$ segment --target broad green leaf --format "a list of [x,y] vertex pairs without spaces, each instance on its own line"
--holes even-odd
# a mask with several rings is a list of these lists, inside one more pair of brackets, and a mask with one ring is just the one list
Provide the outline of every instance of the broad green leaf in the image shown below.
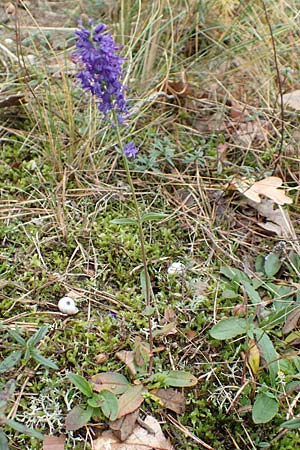
[[249,282],[246,281],[242,281],[242,283],[249,297],[249,298],[253,304],[260,304],[262,301],[259,294],[258,293]]
[[23,352],[21,350],[18,350],[14,351],[0,363],[0,373],[3,373],[10,370],[11,369],[21,360]]
[[27,343],[27,347],[36,347],[39,342],[45,337],[48,331],[48,325],[43,325],[35,334],[28,339]]
[[225,289],[222,293],[222,297],[226,299],[233,299],[239,297],[240,295],[239,293],[229,289]]
[[93,396],[93,392],[91,384],[81,376],[77,374],[71,373],[68,374],[68,379],[87,397],[89,398]]
[[165,374],[164,385],[164,386],[181,387],[190,387],[196,385],[198,381],[196,377],[189,373],[190,372],[171,370],[173,371],[163,372],[159,375]]
[[210,334],[213,338],[223,340],[232,338],[236,336],[246,334],[249,328],[249,324],[247,320],[243,318],[231,317],[220,320],[221,321],[214,325],[210,331]]
[[103,402],[100,407],[101,407],[103,413],[108,419],[112,421],[116,420],[118,416],[119,406],[118,400],[117,398],[111,391],[107,390],[103,390],[99,395],[103,398]]
[[280,428],[296,429],[300,428],[300,418],[296,418],[283,422],[280,426]]
[[46,358],[41,354],[39,350],[35,349],[31,349],[31,354],[35,361],[44,366],[52,369],[57,370],[59,369],[57,365],[51,360],[47,358]]
[[111,220],[112,225],[113,224],[122,225],[137,225],[137,223],[136,219],[126,218],[118,218]]
[[8,441],[5,434],[4,433],[0,428],[0,450],[9,450]]
[[41,433],[22,424],[8,418],[4,424],[12,428],[18,432],[25,434],[29,436],[34,437],[40,440],[44,440],[44,435]]
[[144,397],[141,395],[144,390],[145,392],[145,388],[141,383],[140,385],[136,385],[129,388],[125,393],[120,396],[119,401],[119,408],[117,418],[120,418],[134,411],[138,408],[140,407],[144,400]]
[[21,336],[19,332],[15,330],[7,329],[7,333],[21,345],[25,346],[26,344],[26,343],[25,339]]
[[146,306],[142,312],[143,315],[148,317],[153,315],[155,311],[155,308],[151,306]]
[[122,394],[129,389],[131,385],[124,375],[116,372],[104,372],[95,375],[91,377],[92,386],[94,391],[99,392],[103,390],[109,390],[116,395]]
[[248,276],[243,272],[238,269],[229,267],[223,267],[220,269],[220,273],[231,280],[236,282],[239,283],[242,281],[246,281],[250,282],[250,280]]
[[259,393],[256,397],[254,403],[252,411],[252,418],[255,424],[260,424],[269,422],[276,414],[278,410],[279,406],[278,401],[274,398],[269,397],[266,393]]
[[272,277],[280,270],[282,263],[278,254],[274,253],[269,253],[265,258],[264,270],[267,276],[271,278]]
[[148,221],[157,220],[161,220],[169,216],[167,215],[169,214],[152,212],[143,214],[141,218],[143,222]]
[[87,404],[93,408],[98,408],[102,405],[103,401],[103,399],[101,395],[99,394],[93,394],[93,396],[88,398],[87,400]]
[[279,356],[275,349],[273,344],[267,333],[257,327],[254,331],[257,339],[257,345],[260,351],[261,355],[264,359],[267,365],[272,383],[273,384],[275,383],[276,377],[280,369],[279,360]]
[[92,416],[94,411],[92,407],[88,406],[86,410],[80,406],[76,406],[67,414],[65,422],[65,426],[68,431],[75,431],[79,429],[88,423]]

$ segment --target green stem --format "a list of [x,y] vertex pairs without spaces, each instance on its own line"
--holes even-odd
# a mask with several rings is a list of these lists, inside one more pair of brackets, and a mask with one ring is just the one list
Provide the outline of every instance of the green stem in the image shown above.
[[[142,219],[137,198],[136,193],[130,171],[127,158],[124,152],[122,140],[120,131],[116,115],[114,112],[114,120],[116,125],[117,137],[121,152],[123,160],[123,162],[131,192],[135,209],[136,214],[136,218],[141,249],[142,259],[145,276],[145,300],[146,306],[151,306],[151,293],[150,278],[149,276],[147,260],[145,244],[145,238],[143,228]],[[149,373],[151,376],[153,364],[153,336],[151,318],[152,317],[148,316],[150,357],[149,364]]]

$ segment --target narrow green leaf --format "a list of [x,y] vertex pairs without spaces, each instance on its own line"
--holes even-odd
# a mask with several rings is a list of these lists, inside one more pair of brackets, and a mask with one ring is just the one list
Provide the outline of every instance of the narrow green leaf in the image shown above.
[[24,346],[26,345],[26,343],[25,339],[21,336],[19,332],[15,330],[7,329],[7,333],[21,345]]
[[260,351],[260,352],[267,364],[267,367],[269,371],[272,384],[274,384],[279,370],[280,370],[279,360],[279,356],[275,349],[273,344],[266,332],[258,328],[254,329],[257,340],[257,345]]
[[6,437],[6,436],[2,430],[1,428],[0,430],[0,450],[9,450],[8,441]]
[[48,325],[43,325],[42,327],[38,329],[34,335],[29,338],[27,342],[27,346],[28,348],[32,347],[36,347],[39,342],[45,337],[48,331]]
[[246,334],[249,328],[249,324],[247,320],[243,318],[231,317],[220,320],[221,321],[214,325],[210,331],[210,334],[213,338],[223,340],[232,338],[236,336]]
[[282,263],[278,254],[274,253],[269,253],[265,258],[264,270],[267,276],[271,278],[272,277],[280,270]]
[[137,225],[137,223],[136,219],[126,218],[117,218],[110,221],[112,224],[123,225]]
[[147,213],[143,214],[141,218],[143,222],[155,220],[160,220],[164,219],[168,217],[168,214],[155,212],[149,212],[151,213]]
[[23,353],[21,350],[18,350],[14,351],[0,363],[0,373],[3,373],[10,370],[11,369],[20,361]]
[[165,374],[164,385],[164,386],[181,387],[190,387],[196,385],[198,381],[196,377],[189,373],[190,372],[171,370],[173,371],[163,372],[159,375]]
[[68,379],[87,397],[91,398],[93,396],[93,392],[92,387],[88,381],[86,380],[81,376],[77,374],[71,373],[68,374]]
[[4,424],[12,428],[16,431],[27,435],[31,437],[34,437],[40,440],[44,440],[44,435],[41,433],[37,431],[15,421],[10,419],[8,419]]
[[300,428],[300,418],[296,418],[283,422],[280,426],[280,428],[296,429]]
[[249,297],[249,298],[253,304],[260,304],[262,301],[259,294],[258,293],[249,282],[246,281],[242,281],[242,283]]
[[104,415],[110,420],[112,421],[116,420],[118,416],[119,406],[117,397],[110,391],[108,390],[102,390],[100,394],[103,400],[102,404],[100,406]]
[[150,298],[151,283],[150,279],[149,274],[142,270],[140,274],[140,279],[142,291],[144,298],[145,299]]
[[57,370],[59,369],[57,365],[51,360],[47,358],[46,358],[41,354],[39,350],[35,349],[32,349],[31,354],[35,361],[44,366],[52,369]]
[[65,422],[65,426],[68,431],[75,431],[79,429],[88,423],[92,416],[94,412],[93,408],[89,406],[85,409],[80,406],[76,406],[67,414]]
[[278,401],[274,398],[270,397],[264,393],[259,393],[256,397],[254,403],[252,411],[252,418],[255,424],[267,423],[275,416],[278,411],[279,406]]

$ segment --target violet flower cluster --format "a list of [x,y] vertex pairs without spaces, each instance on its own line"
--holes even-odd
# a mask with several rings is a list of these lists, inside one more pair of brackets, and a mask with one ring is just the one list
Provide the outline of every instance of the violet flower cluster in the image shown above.
[[82,64],[83,68],[78,75],[83,89],[90,91],[92,95],[97,97],[99,110],[106,116],[109,111],[114,110],[120,114],[119,120],[122,120],[124,115],[128,113],[124,92],[126,88],[122,83],[123,73],[122,67],[124,59],[117,53],[121,48],[115,44],[113,37],[109,33],[105,33],[106,27],[104,24],[97,24],[94,28],[89,30],[80,23],[80,29],[75,31],[77,39],[75,43],[76,49],[74,56],[75,61]]
[[[75,45],[77,50],[73,56],[75,61],[83,66],[77,77],[81,80],[81,86],[97,98],[98,106],[99,109],[106,117],[109,111],[115,111],[117,115],[117,119],[119,123],[123,123],[128,113],[127,103],[124,94],[127,88],[123,83],[123,71],[122,66],[125,59],[118,54],[121,47],[117,46],[111,34],[105,31],[107,27],[103,24],[99,24],[92,28],[93,21],[89,20],[90,29],[85,28],[80,22],[80,29],[75,31],[76,37]],[[134,158],[138,152],[138,149],[133,142],[128,142],[123,149],[127,158]]]

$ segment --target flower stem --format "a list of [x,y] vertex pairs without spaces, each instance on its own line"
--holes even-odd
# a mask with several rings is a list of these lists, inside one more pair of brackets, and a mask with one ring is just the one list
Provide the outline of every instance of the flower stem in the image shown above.
[[[117,138],[121,151],[123,162],[131,192],[136,214],[136,218],[141,249],[142,260],[143,264],[143,268],[145,276],[145,303],[147,307],[151,306],[151,290],[147,259],[146,253],[145,242],[145,238],[143,229],[142,218],[131,174],[129,167],[127,158],[124,152],[123,147],[120,130],[117,119],[114,113],[114,118],[116,125]],[[151,375],[153,366],[153,332],[152,327],[151,316],[148,316],[149,338],[149,350],[150,354],[149,359],[149,375]]]

